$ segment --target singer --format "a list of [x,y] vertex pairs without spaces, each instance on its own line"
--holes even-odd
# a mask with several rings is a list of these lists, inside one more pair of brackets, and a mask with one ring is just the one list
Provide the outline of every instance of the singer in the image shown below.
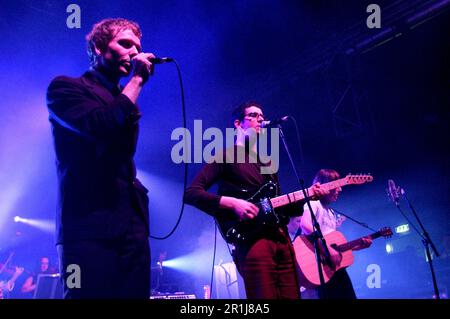
[[[120,18],[103,20],[94,25],[92,30],[86,37],[91,68],[80,77],[57,76],[50,84],[47,93],[47,103],[54,141],[58,179],[57,236],[57,246],[66,299],[107,298],[123,298],[146,299],[150,296],[150,261],[147,189],[137,180],[134,159],[138,134],[138,124],[141,114],[136,102],[141,91],[153,73],[151,59],[156,57],[151,53],[143,53],[141,47],[141,31],[138,23]],[[80,287],[67,285],[71,273],[66,271],[71,263],[80,266]],[[130,75],[130,79],[124,87],[119,85],[119,80]]]

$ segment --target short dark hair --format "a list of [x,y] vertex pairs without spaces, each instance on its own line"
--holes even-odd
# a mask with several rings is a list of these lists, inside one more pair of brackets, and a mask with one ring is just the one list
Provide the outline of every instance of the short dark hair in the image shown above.
[[318,182],[322,184],[328,182],[339,179],[340,175],[339,174],[336,170],[332,169],[322,169],[318,171],[314,178],[313,183],[313,184]]
[[236,121],[234,120],[238,120],[242,121],[244,118],[246,114],[245,115],[245,110],[250,107],[254,106],[260,108],[262,111],[262,108],[259,103],[258,103],[254,101],[247,101],[235,107],[232,112],[232,122]]
[[136,22],[122,18],[107,18],[95,24],[92,29],[90,33],[86,35],[87,47],[87,51],[90,61],[91,66],[94,66],[97,62],[97,55],[95,51],[95,46],[101,50],[105,50],[107,46],[110,41],[121,31],[129,29],[140,39],[142,38],[142,33],[140,27]]

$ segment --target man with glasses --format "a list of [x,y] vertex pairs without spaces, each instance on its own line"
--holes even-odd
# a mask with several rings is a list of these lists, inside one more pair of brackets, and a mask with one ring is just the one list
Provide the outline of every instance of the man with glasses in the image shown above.
[[[237,133],[236,140],[232,150],[226,150],[220,155],[221,159],[205,165],[197,175],[186,191],[185,198],[186,203],[194,206],[216,218],[220,226],[222,220],[232,218],[241,221],[254,219],[259,214],[259,208],[251,202],[245,200],[270,180],[278,185],[278,174],[261,174],[261,168],[269,164],[261,162],[257,152],[257,141],[251,136],[261,134],[261,124],[264,119],[262,108],[259,104],[253,101],[249,101],[238,106],[232,113],[232,120]],[[251,239],[234,243],[233,258],[240,273],[244,280],[247,298],[252,299],[299,299],[299,290],[294,261],[294,251],[286,227],[288,220],[282,225],[270,224],[264,225]],[[284,209],[284,215],[301,215],[303,202],[289,205]],[[242,164],[236,160],[236,155],[240,152],[245,153],[245,160]],[[317,184],[314,189],[314,196],[320,196],[325,193]],[[211,186],[218,183],[218,193],[214,194],[207,191]],[[247,190],[246,195],[242,196],[232,196],[228,194],[238,194],[241,189]],[[222,235],[226,241],[228,237],[222,231]]]

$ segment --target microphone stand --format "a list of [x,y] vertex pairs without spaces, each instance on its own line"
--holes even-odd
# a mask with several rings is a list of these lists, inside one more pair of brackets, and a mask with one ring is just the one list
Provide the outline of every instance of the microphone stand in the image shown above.
[[[436,257],[439,257],[440,255],[437,250],[429,235],[417,214],[412,204],[406,195],[406,194],[402,188],[401,191],[408,203],[419,225],[422,230],[422,233],[417,230],[417,228],[413,227],[419,235],[425,248],[427,257],[431,272],[434,290],[435,296],[436,294],[436,299],[441,299],[438,288],[437,283],[436,277],[433,265],[432,260],[430,249],[430,245]],[[396,202],[396,207],[400,210],[398,202]]]
[[325,281],[323,276],[323,272],[319,244],[320,244],[322,248],[325,255],[326,260],[330,260],[330,253],[327,246],[324,238],[319,224],[314,214],[310,203],[310,199],[308,195],[304,184],[305,184],[303,179],[300,179],[295,165],[287,144],[285,136],[282,129],[281,125],[277,125],[285,150],[287,154],[298,183],[301,188],[306,202],[310,211],[313,227],[313,231],[311,235],[314,245],[316,260],[320,282],[319,291],[319,299],[327,299],[327,296],[325,286]]

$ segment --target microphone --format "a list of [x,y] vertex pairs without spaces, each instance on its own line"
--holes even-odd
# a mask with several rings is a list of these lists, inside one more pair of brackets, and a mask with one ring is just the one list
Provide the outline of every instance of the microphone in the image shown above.
[[261,128],[264,128],[276,126],[283,123],[284,122],[288,120],[289,116],[283,116],[285,117],[278,118],[278,119],[262,121],[261,126]]
[[[169,57],[156,57],[154,58],[150,58],[149,61],[153,64],[162,64],[172,62],[174,62],[174,59]],[[127,68],[130,72],[134,67],[134,65],[133,60],[123,60],[125,61],[121,61],[121,64]]]
[[399,207],[400,196],[405,192],[401,188],[396,186],[393,180],[389,179],[391,180],[388,180],[388,187],[386,190],[388,194],[389,199],[395,203],[397,207],[398,205]]
[[149,61],[153,64],[161,64],[165,63],[174,62],[174,59],[167,57],[154,57],[156,58],[151,58]]

